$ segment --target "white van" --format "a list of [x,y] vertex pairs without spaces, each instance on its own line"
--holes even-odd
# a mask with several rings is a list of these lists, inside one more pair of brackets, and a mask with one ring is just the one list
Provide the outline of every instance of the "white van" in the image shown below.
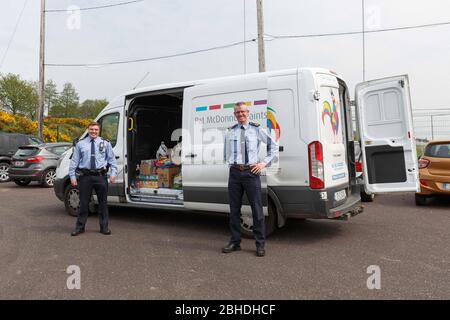
[[[130,91],[111,102],[95,119],[102,124],[100,135],[111,141],[118,163],[118,178],[109,188],[108,204],[163,209],[190,210],[229,213],[227,187],[228,169],[223,156],[223,140],[227,129],[236,123],[233,114],[234,102],[245,101],[250,110],[250,121],[258,123],[269,132],[279,145],[279,157],[263,176],[263,197],[267,234],[284,225],[288,218],[315,219],[346,219],[361,212],[360,189],[356,176],[353,127],[348,89],[344,81],[331,71],[317,68],[301,68],[156,86]],[[364,189],[372,193],[407,191],[418,191],[417,164],[408,81],[407,76],[398,76],[362,83],[357,86],[355,98],[363,160]],[[180,158],[178,162],[182,178],[182,188],[136,188],[139,166],[142,161],[153,159],[162,141],[170,148],[180,141],[182,137]],[[70,151],[60,161],[54,186],[57,197],[64,202],[69,214],[76,215],[79,207],[78,190],[71,187],[68,175]],[[244,200],[241,223],[243,234],[251,235],[252,222],[250,205]]]

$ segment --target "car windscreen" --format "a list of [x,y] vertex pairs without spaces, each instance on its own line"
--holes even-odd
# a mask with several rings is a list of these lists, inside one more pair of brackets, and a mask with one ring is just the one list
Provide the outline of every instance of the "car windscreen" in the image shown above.
[[62,155],[65,151],[71,147],[71,145],[65,145],[61,146],[58,146],[49,148],[45,148],[49,151],[57,155]]
[[427,156],[431,157],[446,158],[450,158],[450,144],[446,143],[444,144],[431,144],[426,147],[424,155]]
[[36,147],[20,147],[15,154],[15,156],[24,157],[28,156],[32,156],[36,155],[39,151],[40,149]]

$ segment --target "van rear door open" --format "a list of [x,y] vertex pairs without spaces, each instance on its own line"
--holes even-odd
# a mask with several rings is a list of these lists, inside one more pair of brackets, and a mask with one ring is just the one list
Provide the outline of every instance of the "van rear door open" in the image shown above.
[[361,146],[363,157],[363,174],[366,190],[373,193],[386,192],[418,191],[418,169],[415,142],[413,133],[412,114],[409,89],[409,81],[406,75],[368,81],[357,85],[355,95],[356,107],[359,123]]

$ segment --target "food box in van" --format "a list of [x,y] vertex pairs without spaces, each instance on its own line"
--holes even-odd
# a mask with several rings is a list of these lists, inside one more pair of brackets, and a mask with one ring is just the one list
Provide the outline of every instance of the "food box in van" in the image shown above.
[[161,188],[172,188],[173,186],[173,181],[174,176],[180,173],[180,167],[170,167],[166,168],[158,168],[157,172],[158,174],[158,187]]
[[156,174],[156,169],[155,162],[156,160],[151,159],[149,160],[141,160],[140,168],[140,174],[143,175],[149,175]]

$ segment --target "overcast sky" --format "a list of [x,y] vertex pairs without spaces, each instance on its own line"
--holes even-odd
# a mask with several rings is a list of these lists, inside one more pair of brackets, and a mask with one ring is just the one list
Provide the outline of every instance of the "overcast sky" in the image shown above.
[[[256,0],[145,0],[137,3],[101,9],[81,11],[79,29],[75,18],[66,12],[47,12],[46,17],[46,63],[96,63],[157,57],[230,44],[244,40],[244,25],[246,41],[256,37]],[[258,68],[256,42],[217,50],[178,57],[145,62],[99,67],[46,67],[46,79],[54,79],[60,90],[65,82],[73,82],[82,100],[89,98],[112,98],[132,88],[149,72],[148,76],[139,86],[256,72]],[[432,27],[365,34],[366,80],[400,74],[410,75],[413,108],[450,108],[450,24]],[[362,34],[288,39],[274,39],[268,36],[266,43],[266,62],[268,71],[286,68],[315,66],[333,69],[345,79],[352,93],[356,84],[362,81]],[[362,0],[264,0],[265,33],[272,35],[299,35],[344,32],[358,32],[362,30]],[[26,5],[15,35],[0,70],[1,73],[17,73],[27,80],[38,80],[40,0],[0,0],[0,63],[22,8]],[[365,0],[365,30],[372,30],[450,22],[450,0]],[[72,5],[84,8],[130,1],[123,0],[47,0],[47,10],[67,8]]]

